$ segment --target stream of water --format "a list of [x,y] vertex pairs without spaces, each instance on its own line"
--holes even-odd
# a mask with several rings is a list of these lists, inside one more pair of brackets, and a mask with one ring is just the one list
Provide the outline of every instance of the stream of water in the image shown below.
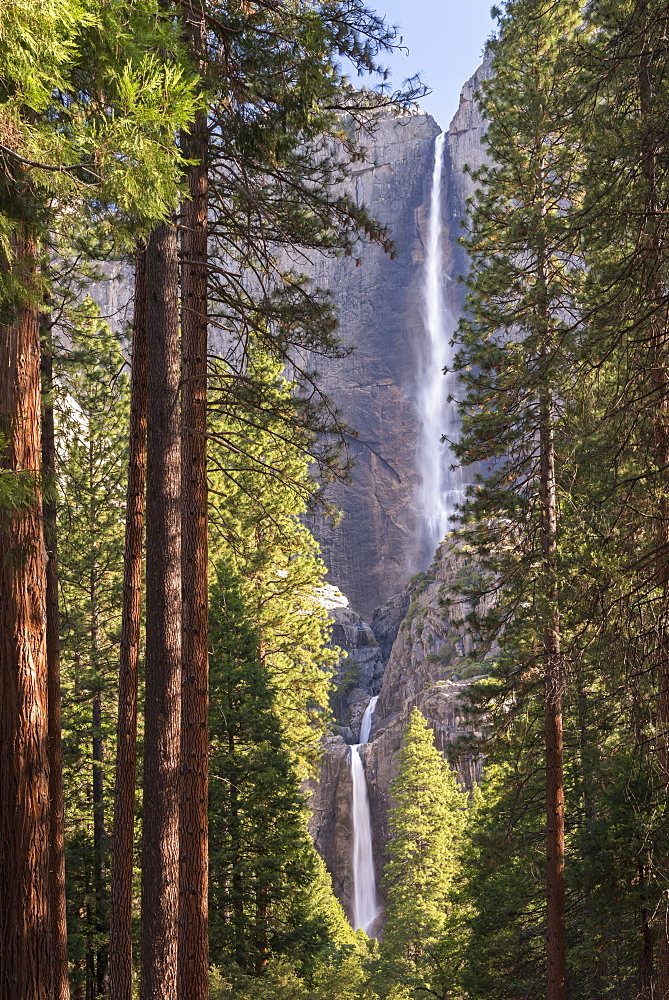
[[367,784],[362,759],[359,752],[360,746],[368,743],[374,710],[377,700],[376,696],[370,700],[362,719],[359,744],[351,746],[352,804],[353,848],[353,881],[354,885],[353,906],[353,928],[368,931],[379,913],[376,888],[370,811]]
[[445,133],[440,133],[435,140],[423,287],[423,316],[425,332],[421,348],[420,380],[418,398],[419,431],[418,466],[421,479],[418,500],[423,520],[422,546],[426,557],[431,561],[436,548],[449,529],[455,506],[463,496],[462,470],[449,468],[453,460],[449,444],[441,440],[443,435],[451,439],[458,434],[459,420],[456,404],[447,400],[457,385],[457,377],[451,373],[444,376],[443,370],[451,364],[453,351],[450,343],[454,321],[449,316],[445,301],[444,230],[442,211]]

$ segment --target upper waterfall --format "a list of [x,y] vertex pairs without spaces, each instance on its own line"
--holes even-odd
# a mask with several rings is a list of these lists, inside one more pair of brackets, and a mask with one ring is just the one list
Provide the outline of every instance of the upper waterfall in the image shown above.
[[452,360],[451,338],[456,321],[446,308],[444,289],[446,274],[444,263],[444,238],[442,177],[444,170],[444,153],[446,134],[442,132],[435,138],[423,286],[423,315],[425,331],[421,346],[421,360],[417,404],[419,424],[418,470],[420,475],[419,502],[423,523],[423,549],[429,561],[446,533],[463,490],[461,470],[449,468],[454,458],[447,440],[442,442],[443,436],[451,440],[458,430],[459,420],[456,405],[447,398],[456,388],[456,377],[452,374],[443,375]]

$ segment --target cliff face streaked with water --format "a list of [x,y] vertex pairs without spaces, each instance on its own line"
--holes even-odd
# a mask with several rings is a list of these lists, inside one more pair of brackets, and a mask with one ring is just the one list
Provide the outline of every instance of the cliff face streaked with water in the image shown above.
[[[425,262],[437,126],[429,116],[419,115],[383,118],[375,134],[367,168],[354,180],[356,195],[391,228],[398,252],[394,262],[373,249],[356,270],[346,260],[323,265],[316,278],[333,290],[341,311],[341,334],[357,348],[342,371],[326,373],[326,385],[348,421],[361,429],[353,486],[337,488],[333,496],[347,515],[338,529],[316,524],[331,579],[350,597],[352,609],[335,609],[334,639],[350,653],[340,668],[338,697],[333,705],[340,724],[339,733],[327,739],[320,781],[313,785],[311,831],[331,874],[336,894],[352,917],[352,790],[349,743],[357,741],[360,721],[370,696],[380,691],[369,744],[361,749],[369,795],[375,872],[380,884],[388,836],[389,786],[397,771],[402,734],[412,708],[417,705],[433,729],[437,746],[444,754],[468,727],[465,707],[468,640],[463,628],[463,607],[453,600],[453,585],[468,566],[447,542],[435,555],[421,550],[418,385],[427,335],[423,304]],[[486,65],[464,86],[459,109],[446,136],[442,177],[442,257],[444,322],[453,328],[462,309],[464,288],[457,280],[467,267],[464,252],[458,243],[466,202],[475,185],[462,167],[478,168],[485,156],[481,140],[485,129],[473,97],[488,69]],[[458,763],[461,780],[471,787],[480,763],[465,755]],[[407,583],[410,575],[431,565],[429,573]],[[369,627],[354,612],[371,621]]]
[[[425,339],[423,288],[435,139],[440,127],[425,113],[381,116],[375,131],[364,139],[367,160],[356,165],[349,183],[354,198],[390,229],[395,246],[394,258],[375,247],[365,250],[360,267],[350,258],[313,261],[312,275],[318,284],[331,290],[339,309],[341,338],[355,349],[347,360],[322,364],[323,387],[340,408],[344,421],[359,432],[351,447],[355,462],[352,484],[334,486],[328,495],[345,514],[337,528],[317,520],[312,527],[321,544],[330,581],[346,593],[356,611],[367,618],[392,595],[398,593],[413,573],[428,566],[433,554],[421,544],[419,493],[417,398],[422,349]],[[462,169],[466,163],[475,169],[484,157],[480,139],[485,127],[472,97],[487,69],[481,69],[463,88],[460,107],[448,131],[442,181],[443,262],[445,309],[451,330],[462,308],[463,286],[457,280],[467,264],[458,243],[466,202],[474,186]]]

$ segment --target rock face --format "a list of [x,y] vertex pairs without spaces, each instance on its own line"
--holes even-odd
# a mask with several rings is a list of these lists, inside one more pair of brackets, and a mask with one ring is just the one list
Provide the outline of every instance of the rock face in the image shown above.
[[[402,734],[412,708],[417,705],[434,731],[437,748],[447,754],[470,727],[465,701],[472,674],[485,670],[472,662],[463,620],[466,611],[454,595],[453,585],[474,569],[445,542],[428,571],[415,541],[420,515],[416,502],[418,479],[416,463],[417,415],[415,406],[420,340],[423,336],[422,281],[436,123],[427,115],[384,116],[368,142],[367,159],[351,180],[354,197],[390,228],[397,249],[394,261],[373,248],[358,269],[348,260],[314,262],[315,280],[332,291],[340,310],[342,337],[356,349],[348,360],[322,372],[324,387],[338,405],[346,422],[361,431],[352,445],[356,461],[352,486],[335,488],[330,496],[345,513],[340,526],[314,525],[332,581],[347,593],[354,608],[371,621],[371,628],[349,609],[335,613],[337,644],[350,650],[350,658],[340,666],[339,703],[334,705],[340,724],[339,734],[327,741],[321,777],[312,797],[312,834],[333,878],[334,890],[350,917],[352,893],[351,775],[347,742],[357,741],[361,716],[371,695],[378,692],[379,664],[385,665],[369,743],[362,751],[370,801],[377,883],[380,887],[388,837],[389,787],[397,773]],[[473,96],[491,70],[486,62],[463,88],[460,105],[447,134],[443,181],[445,305],[453,325],[463,307],[463,287],[456,279],[466,271],[466,257],[458,242],[467,201],[476,186],[463,166],[476,170],[487,158],[481,140],[486,129]],[[461,782],[471,788],[480,771],[480,762],[463,752],[455,762]],[[373,657],[370,653],[370,631],[378,643]]]
[[353,841],[352,819],[351,815],[352,783],[350,764],[350,749],[341,736],[326,738],[319,782],[306,782],[311,816],[309,827],[318,851],[325,862],[332,879],[334,893],[342,903],[348,918],[352,919],[351,902],[353,897],[352,852],[349,848]]
[[337,608],[330,612],[333,619],[332,645],[341,649],[345,655],[340,662],[335,677],[335,693],[332,699],[332,707],[339,726],[339,734],[350,744],[358,741],[363,714],[371,696],[379,693],[385,665],[377,639],[371,627],[349,608]]
[[[446,755],[471,727],[466,710],[466,697],[471,678],[485,671],[485,666],[471,661],[471,642],[465,632],[463,619],[467,610],[453,592],[454,583],[463,583],[474,570],[468,560],[456,554],[448,540],[440,546],[429,572],[417,575],[402,593],[374,615],[379,635],[397,633],[385,670],[368,743],[361,751],[367,779],[371,813],[377,882],[380,886],[388,837],[389,785],[397,773],[402,734],[414,705],[419,708],[434,731],[436,746]],[[349,915],[352,895],[351,860],[352,836],[350,809],[352,793],[349,758],[344,738],[353,743],[358,734],[344,727],[338,735],[327,740],[321,776],[311,801],[312,812],[311,832],[333,878],[334,890]],[[462,783],[470,789],[480,772],[480,762],[463,752],[455,762]],[[360,690],[358,720],[371,695]]]
[[[316,283],[330,290],[339,308],[341,337],[355,349],[347,360],[321,364],[322,386],[338,406],[346,423],[359,432],[349,443],[355,462],[352,485],[337,485],[328,496],[345,514],[337,528],[318,520],[311,526],[321,545],[330,580],[347,594],[353,607],[369,621],[372,611],[400,591],[411,574],[424,569],[432,554],[422,552],[418,544],[420,517],[416,499],[419,475],[416,465],[418,426],[416,403],[421,341],[426,337],[423,319],[423,274],[435,140],[440,127],[425,113],[380,116],[376,130],[361,140],[367,151],[365,161],[355,166],[349,185],[354,199],[389,227],[395,246],[394,258],[375,247],[364,250],[360,267],[349,258],[313,260],[311,270]],[[460,106],[448,134],[443,177],[444,267],[447,309],[454,324],[462,308],[463,286],[456,280],[466,267],[464,253],[457,243],[467,198],[474,191],[471,179],[462,172],[466,162],[477,168],[484,158],[480,140],[485,128],[472,96],[488,71],[485,64],[463,88]]]

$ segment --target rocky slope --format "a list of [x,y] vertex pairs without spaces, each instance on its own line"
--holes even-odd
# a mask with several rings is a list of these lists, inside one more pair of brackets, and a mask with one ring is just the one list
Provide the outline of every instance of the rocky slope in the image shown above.
[[[389,786],[397,772],[402,733],[414,706],[418,707],[434,730],[436,746],[445,754],[452,752],[455,743],[471,726],[466,710],[466,693],[472,678],[486,668],[471,661],[471,646],[462,623],[466,609],[455,595],[452,587],[472,571],[470,562],[455,553],[449,540],[439,547],[429,572],[417,575],[400,595],[377,611],[372,624],[378,629],[377,650],[380,656],[385,636],[394,632],[396,636],[384,671],[369,743],[362,751],[369,792],[377,880],[380,884],[388,835]],[[311,804],[311,833],[333,879],[334,890],[348,913],[352,896],[351,849],[352,843],[350,753],[347,744],[357,740],[360,718],[373,690],[372,684],[367,691],[358,686],[354,697],[355,717],[346,702],[333,706],[350,712],[338,734],[326,740],[320,781],[312,786]],[[464,754],[455,761],[461,782],[471,789],[480,769],[480,762]],[[347,660],[340,668],[344,677]]]

